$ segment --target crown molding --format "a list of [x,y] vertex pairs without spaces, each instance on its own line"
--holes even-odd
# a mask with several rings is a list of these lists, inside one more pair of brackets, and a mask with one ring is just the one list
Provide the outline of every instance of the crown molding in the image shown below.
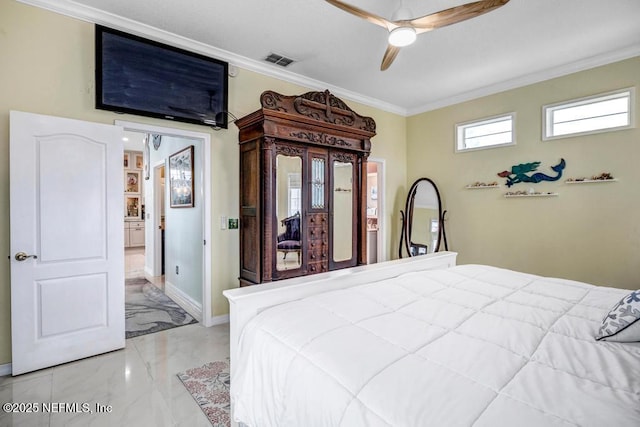
[[411,116],[449,106],[491,95],[508,90],[514,89],[579,72],[620,61],[638,56],[640,56],[640,45],[633,45],[624,48],[554,67],[549,68],[533,73],[498,83],[494,85],[487,86],[426,104],[419,107],[407,110],[407,116]]
[[15,0],[21,3],[37,7],[87,22],[102,25],[194,52],[226,61],[235,66],[315,90],[323,91],[327,89],[336,96],[356,102],[385,111],[403,116],[407,116],[407,109],[336,86],[300,75],[284,69],[277,69],[273,66],[260,61],[253,60],[225,50],[203,43],[126,18],[68,0]]

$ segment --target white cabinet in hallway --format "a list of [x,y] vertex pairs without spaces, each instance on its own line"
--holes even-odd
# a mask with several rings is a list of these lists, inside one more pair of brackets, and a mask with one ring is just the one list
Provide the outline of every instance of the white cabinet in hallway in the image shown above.
[[145,245],[145,226],[144,221],[125,221],[124,229],[125,239],[125,247],[136,247]]

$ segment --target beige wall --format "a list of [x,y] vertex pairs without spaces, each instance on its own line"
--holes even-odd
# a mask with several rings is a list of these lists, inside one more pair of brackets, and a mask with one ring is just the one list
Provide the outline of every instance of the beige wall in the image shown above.
[[[603,285],[637,289],[640,285],[640,201],[638,186],[640,182],[640,128],[541,142],[541,105],[628,87],[640,86],[640,57],[632,59],[471,101],[411,117],[408,121],[407,168],[408,182],[422,176],[430,177],[438,184],[448,213],[447,232],[450,249],[459,252],[459,263],[485,263],[538,274],[562,277]],[[559,182],[536,184],[517,184],[511,189],[520,190],[533,187],[537,190],[559,192],[559,197],[506,199],[502,196],[507,190],[497,173],[520,163],[542,161],[539,171],[552,173],[549,167],[558,163],[561,157],[566,160],[565,177],[578,177],[610,172],[621,181],[615,183],[574,185],[564,184],[565,176]],[[454,124],[507,112],[516,112],[516,146],[454,154]],[[501,184],[501,189],[465,190],[464,186],[479,181],[489,182],[496,180]],[[636,118],[640,102],[636,97]]]
[[[400,214],[408,187],[414,179],[424,176],[434,179],[440,188],[448,214],[447,230],[451,249],[459,252],[460,263],[486,263],[530,272],[588,281],[599,284],[632,288],[638,288],[637,273],[640,269],[640,226],[637,219],[640,208],[637,186],[640,182],[640,130],[636,129],[542,143],[540,139],[540,111],[543,104],[629,86],[638,86],[640,82],[640,57],[630,60],[408,118],[347,101],[358,113],[375,118],[378,134],[372,141],[371,157],[385,160],[384,219],[386,243],[385,259],[395,258],[399,238]],[[237,130],[232,124],[228,130],[214,131],[204,127],[94,110],[94,25],[8,0],[0,0],[0,138],[0,254],[9,254],[9,110],[18,110],[111,124],[117,119],[211,133],[212,211],[212,317],[228,313],[227,301],[220,295],[222,290],[237,286],[238,266],[238,232],[233,230],[219,230],[216,219],[221,216],[238,217],[238,159]],[[536,188],[560,193],[560,197],[544,199],[503,199],[504,190],[465,190],[464,186],[472,182],[498,180],[496,173],[521,162],[542,161],[541,170],[556,163],[561,156],[567,160],[566,176],[583,176],[609,171],[621,180],[617,183],[575,186],[558,183],[538,184]],[[517,112],[517,146],[455,155],[453,149],[453,128],[455,123],[510,111]],[[230,79],[229,108],[238,118],[259,108],[259,94],[268,89],[287,94],[301,93],[309,89],[241,69],[238,77]],[[11,361],[10,313],[10,264],[4,256],[0,260],[0,365]]]
[[[213,131],[206,127],[171,122],[130,115],[121,115],[94,109],[94,26],[88,23],[8,0],[0,0],[0,56],[2,63],[0,72],[0,255],[0,365],[11,361],[10,310],[10,265],[5,255],[9,255],[9,110],[18,110],[104,123],[113,123],[116,119],[211,133],[212,202],[211,207],[213,228],[211,239],[213,243],[211,264],[212,270],[212,317],[228,313],[228,304],[221,294],[222,290],[237,286],[238,268],[238,233],[234,230],[220,230],[216,219],[222,216],[238,218],[238,159],[237,130],[233,124],[228,130]],[[388,171],[387,182],[388,242],[397,241],[396,218],[391,221],[391,216],[400,209],[400,204],[395,205],[395,195],[403,189],[406,181],[405,168],[405,118],[347,101],[351,108],[364,115],[372,116],[378,124],[378,136],[373,139],[373,156],[386,159]],[[241,69],[238,77],[230,79],[229,110],[240,117],[259,108],[259,95],[268,89],[287,94],[303,93],[309,89]]]

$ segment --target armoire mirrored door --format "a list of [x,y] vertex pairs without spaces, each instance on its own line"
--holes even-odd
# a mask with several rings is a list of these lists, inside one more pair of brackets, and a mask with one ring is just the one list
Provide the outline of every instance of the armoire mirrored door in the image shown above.
[[331,240],[330,269],[349,267],[356,265],[356,253],[358,237],[357,195],[358,193],[356,185],[358,181],[358,177],[356,173],[356,158],[354,154],[339,152],[330,152],[332,170],[331,177],[331,199],[332,203],[331,210]]

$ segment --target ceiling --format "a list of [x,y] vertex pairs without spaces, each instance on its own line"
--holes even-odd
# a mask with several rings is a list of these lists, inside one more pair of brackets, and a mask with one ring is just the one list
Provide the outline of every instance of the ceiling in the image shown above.
[[[419,35],[416,43],[403,49],[387,71],[380,71],[380,63],[387,44],[387,30],[336,8],[322,0],[248,0],[236,1],[202,0],[161,1],[153,0],[19,0],[24,2],[223,59],[240,68],[256,71],[319,90],[328,89],[338,96],[399,114],[410,115],[585,69],[640,55],[640,0],[511,0],[503,7],[476,18]],[[462,4],[472,0],[403,0],[416,17]],[[389,19],[400,4],[400,0],[344,0],[350,4]],[[263,61],[272,52],[292,58],[296,61],[286,68]]]

